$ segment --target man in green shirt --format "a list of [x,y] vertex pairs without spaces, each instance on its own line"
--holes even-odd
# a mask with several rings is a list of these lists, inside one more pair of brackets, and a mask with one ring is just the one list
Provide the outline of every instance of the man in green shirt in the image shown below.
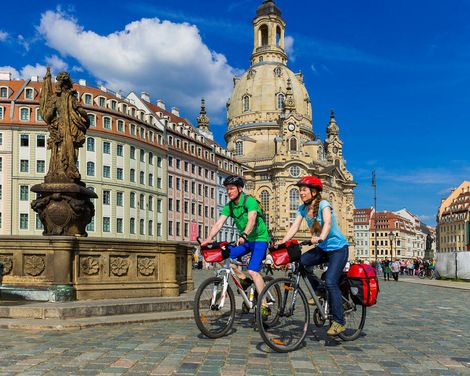
[[[262,262],[265,257],[269,242],[269,236],[267,228],[263,218],[261,210],[256,199],[243,193],[244,182],[242,178],[238,176],[229,176],[223,181],[230,201],[225,205],[219,218],[211,229],[208,237],[201,243],[204,244],[210,243],[220,230],[228,218],[232,217],[240,234],[237,245],[230,249],[230,258],[235,259],[251,252],[251,257],[248,266],[248,271],[256,287],[259,294],[264,287],[264,282],[260,272]],[[245,288],[251,285],[251,280],[242,272],[234,267],[234,271],[240,279],[241,284]]]

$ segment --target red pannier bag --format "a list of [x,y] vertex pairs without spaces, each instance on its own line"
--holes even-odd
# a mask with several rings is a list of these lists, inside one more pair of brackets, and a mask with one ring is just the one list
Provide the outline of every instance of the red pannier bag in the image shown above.
[[226,259],[230,256],[230,251],[227,246],[229,242],[215,242],[205,245],[201,246],[201,250],[205,261],[211,263],[220,262]]
[[375,270],[372,266],[365,264],[352,264],[347,274],[350,287],[350,290],[353,301],[358,305],[371,306],[376,304],[379,290],[379,285]]
[[301,250],[299,245],[296,240],[290,240],[285,243],[277,245],[273,247],[269,248],[269,250],[273,258],[274,263],[278,266],[281,266],[292,262],[299,261],[301,256]]

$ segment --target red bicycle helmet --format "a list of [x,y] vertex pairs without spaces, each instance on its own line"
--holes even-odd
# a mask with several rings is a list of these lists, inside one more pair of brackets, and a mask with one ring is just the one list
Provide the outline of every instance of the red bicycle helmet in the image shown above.
[[322,181],[318,178],[314,176],[306,176],[302,178],[295,185],[299,187],[304,186],[311,188],[318,189],[316,190],[321,191],[323,190],[323,186]]

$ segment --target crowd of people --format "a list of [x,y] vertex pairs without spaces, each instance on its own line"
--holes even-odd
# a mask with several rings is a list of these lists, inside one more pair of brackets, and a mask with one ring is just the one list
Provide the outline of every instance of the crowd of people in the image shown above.
[[389,281],[391,276],[396,281],[398,281],[399,275],[418,276],[421,271],[427,271],[435,268],[435,260],[426,260],[421,258],[407,259],[390,259],[387,257],[382,260],[378,260],[377,265],[376,265],[375,261],[361,260],[355,260],[354,263],[362,263],[369,264],[375,268],[379,275],[383,276],[383,280]]

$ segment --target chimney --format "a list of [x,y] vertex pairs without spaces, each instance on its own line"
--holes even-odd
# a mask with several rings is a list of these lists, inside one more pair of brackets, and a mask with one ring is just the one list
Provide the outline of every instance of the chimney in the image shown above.
[[122,95],[120,90],[118,90],[115,95],[117,95],[115,96],[119,99],[122,99]]
[[11,81],[11,72],[4,71],[0,71],[0,80],[5,81]]
[[82,86],[86,86],[86,84],[87,84],[85,79],[80,79],[79,81],[79,85]]
[[106,93],[107,92],[107,88],[105,86],[101,85],[99,86],[101,87],[99,87],[101,91]]
[[158,99],[156,103],[156,105],[164,110],[166,110],[166,107],[164,101],[160,99]]
[[150,97],[149,93],[145,92],[141,92],[141,99],[147,102],[150,102]]
[[180,117],[179,109],[175,107],[172,107],[171,111],[173,115],[174,114],[176,116]]
[[38,82],[39,80],[39,76],[35,75],[34,74],[31,78],[31,82]]

